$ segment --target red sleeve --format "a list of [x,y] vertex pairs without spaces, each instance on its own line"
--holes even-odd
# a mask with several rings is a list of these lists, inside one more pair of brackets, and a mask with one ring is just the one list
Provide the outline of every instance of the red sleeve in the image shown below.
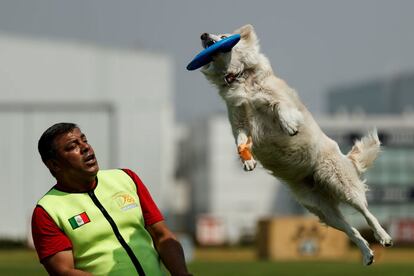
[[71,242],[69,239],[55,223],[46,211],[40,206],[36,206],[33,213],[32,220],[32,234],[35,248],[37,252],[40,261],[47,257],[55,254],[61,251],[68,250],[72,248]]
[[127,173],[133,180],[137,187],[137,193],[139,198],[144,219],[146,226],[151,225],[157,222],[164,220],[163,216],[155,203],[152,198],[148,190],[136,173],[128,169],[123,169],[123,171]]

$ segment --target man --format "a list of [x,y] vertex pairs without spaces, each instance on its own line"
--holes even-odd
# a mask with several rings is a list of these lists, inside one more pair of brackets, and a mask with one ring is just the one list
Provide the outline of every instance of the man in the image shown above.
[[137,175],[129,169],[100,170],[94,151],[77,125],[70,123],[58,123],[47,129],[38,141],[38,149],[43,161],[57,181],[55,186],[39,200],[32,217],[32,230],[34,243],[40,260],[50,275],[163,275],[160,259],[171,275],[190,275],[187,271],[182,247],[163,221],[163,217],[146,188]]

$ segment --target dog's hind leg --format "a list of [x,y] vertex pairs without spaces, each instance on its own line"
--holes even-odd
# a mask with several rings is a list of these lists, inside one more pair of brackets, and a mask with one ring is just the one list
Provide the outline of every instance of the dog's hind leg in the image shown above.
[[394,245],[392,239],[388,233],[384,230],[376,218],[368,209],[367,204],[365,197],[363,198],[357,195],[357,196],[353,197],[348,200],[347,199],[347,203],[361,213],[365,218],[371,229],[373,230],[375,238],[384,246],[387,247]]
[[357,245],[361,252],[363,256],[363,262],[365,265],[369,265],[373,263],[374,259],[373,251],[369,247],[368,243],[361,235],[358,230],[350,226],[348,222],[346,221],[338,207],[333,205],[324,203],[317,206],[304,206],[319,217],[322,222],[330,226],[347,234],[348,237]]

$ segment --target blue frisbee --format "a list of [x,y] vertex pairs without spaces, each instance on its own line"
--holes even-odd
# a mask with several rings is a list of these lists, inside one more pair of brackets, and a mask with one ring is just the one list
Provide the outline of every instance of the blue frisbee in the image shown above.
[[186,66],[187,70],[194,70],[199,68],[207,64],[212,61],[212,56],[217,53],[220,52],[229,52],[239,41],[241,37],[240,34],[234,34],[219,41],[208,47],[203,50],[193,58],[193,60]]

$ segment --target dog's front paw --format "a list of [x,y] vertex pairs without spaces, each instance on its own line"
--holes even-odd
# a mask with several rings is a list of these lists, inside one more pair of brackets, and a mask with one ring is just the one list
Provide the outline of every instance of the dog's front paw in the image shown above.
[[299,125],[303,123],[303,114],[298,110],[294,108],[287,108],[279,107],[278,113],[279,119],[279,123],[282,130],[282,131],[291,136],[297,135],[298,131]]
[[281,126],[282,131],[291,136],[293,136],[297,134],[298,132],[298,128],[297,124],[295,124],[289,123],[285,121],[281,121],[280,124],[280,128]]
[[255,159],[251,158],[250,160],[244,160],[243,163],[243,169],[246,171],[251,171],[256,167],[257,163]]
[[247,171],[251,171],[255,168],[257,163],[253,157],[251,151],[252,144],[252,140],[251,137],[249,137],[246,143],[243,143],[238,146],[238,150],[239,156],[242,161],[244,170]]

